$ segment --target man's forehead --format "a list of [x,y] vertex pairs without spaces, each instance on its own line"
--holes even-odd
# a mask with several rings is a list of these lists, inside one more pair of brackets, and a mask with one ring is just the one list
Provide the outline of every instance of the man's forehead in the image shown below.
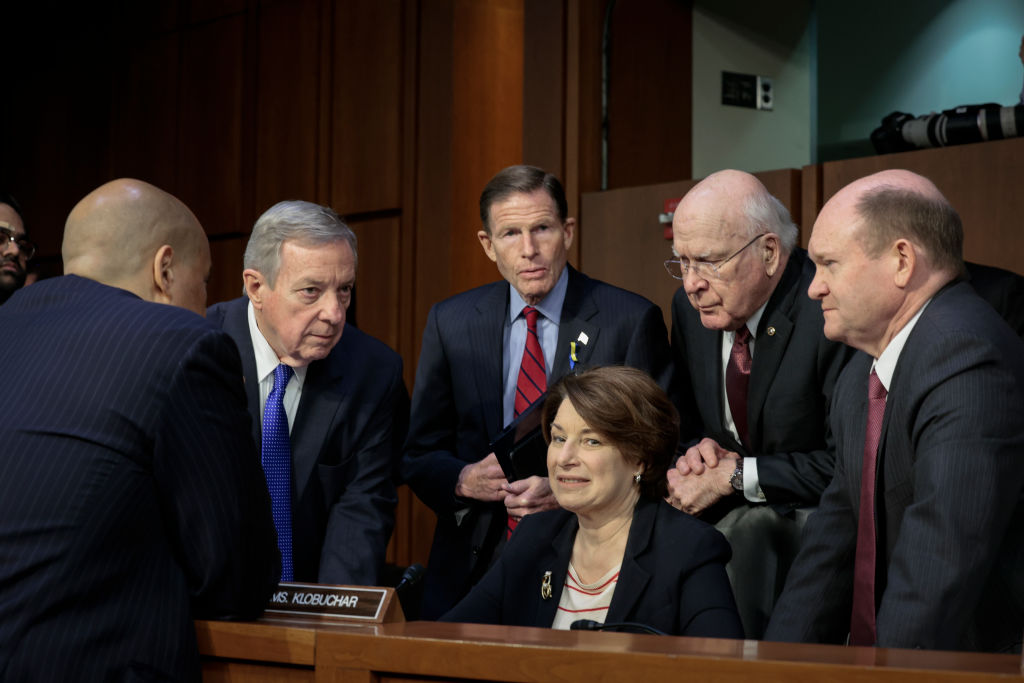
[[687,216],[679,216],[673,223],[673,248],[679,252],[688,252],[690,256],[699,257],[714,254],[727,249],[747,236],[747,232],[723,214],[715,215],[698,214]]
[[16,233],[20,234],[24,234],[24,225],[19,214],[10,205],[0,202],[0,226],[12,230]]

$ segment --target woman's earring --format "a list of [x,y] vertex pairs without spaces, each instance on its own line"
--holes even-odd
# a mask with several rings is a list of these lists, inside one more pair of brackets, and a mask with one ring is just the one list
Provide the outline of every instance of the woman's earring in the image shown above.
[[634,478],[635,483],[638,484],[641,482],[641,472],[636,472],[638,473],[635,473],[633,478]]

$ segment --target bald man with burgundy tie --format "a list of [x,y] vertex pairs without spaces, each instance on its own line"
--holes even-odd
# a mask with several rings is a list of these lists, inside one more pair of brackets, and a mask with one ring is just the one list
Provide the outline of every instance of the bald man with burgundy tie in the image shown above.
[[457,295],[435,305],[428,316],[414,385],[409,434],[404,451],[402,474],[417,496],[435,511],[438,519],[427,571],[422,617],[438,618],[464,596],[496,557],[520,517],[556,506],[545,476],[508,482],[489,443],[511,422],[542,395],[547,386],[576,367],[623,363],[646,371],[667,390],[671,376],[671,359],[661,309],[642,297],[588,277],[566,264],[575,231],[575,219],[569,218],[564,190],[556,177],[532,166],[513,166],[500,171],[485,187],[480,200],[482,228],[477,234],[486,255],[495,263],[504,279]]
[[831,415],[837,448],[835,476],[805,528],[801,548],[767,630],[766,639],[886,647],[1020,652],[1024,615],[1024,343],[963,278],[961,218],[931,182],[909,171],[890,170],[860,179],[840,191],[825,205],[815,224],[808,248],[817,270],[808,292],[823,307],[825,335],[859,349],[837,382]]

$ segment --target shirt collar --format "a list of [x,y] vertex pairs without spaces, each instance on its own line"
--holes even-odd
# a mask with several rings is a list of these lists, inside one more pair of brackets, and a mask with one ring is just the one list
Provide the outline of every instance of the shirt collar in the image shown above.
[[[554,286],[547,296],[534,306],[545,318],[557,324],[560,320],[562,307],[567,290],[568,267],[563,267],[562,273]],[[510,294],[509,317],[510,321],[515,321],[527,304],[522,298],[514,287],[510,284]]]
[[882,384],[888,393],[894,375],[899,358],[909,336],[923,312],[932,299],[929,299],[910,320],[892,339],[877,359],[872,363],[872,368],[878,376]]
[[[281,362],[276,353],[265,338],[258,326],[255,316],[253,304],[250,299],[247,305],[247,314],[249,330],[255,357],[258,383],[262,383],[268,376],[272,375],[275,369]],[[304,380],[308,366],[293,367],[295,381],[301,386]]]

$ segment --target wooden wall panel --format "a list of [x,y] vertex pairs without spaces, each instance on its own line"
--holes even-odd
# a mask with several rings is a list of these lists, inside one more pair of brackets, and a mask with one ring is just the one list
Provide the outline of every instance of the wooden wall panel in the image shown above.
[[111,137],[110,177],[135,177],[153,184],[173,194],[177,192],[176,182],[177,178],[179,94],[181,43],[180,33],[175,32],[157,36],[136,46],[129,54],[114,85],[114,100],[111,117],[112,127],[116,134]]
[[362,221],[355,221],[349,224],[358,237],[358,265],[355,298],[358,303],[357,325],[362,330],[383,341],[393,348],[397,346],[399,335],[399,311],[395,303],[398,299],[399,285],[399,241],[400,221],[396,216]]
[[322,29],[319,23],[319,3],[315,0],[300,0],[296,2],[276,3],[259,8],[256,45],[257,73],[254,119],[255,131],[254,205],[249,212],[254,218],[238,228],[248,233],[256,216],[277,202],[287,199],[317,200],[317,162],[320,145],[318,125],[320,88],[319,76]]
[[522,162],[540,167],[564,180],[565,169],[566,99],[566,63],[567,44],[566,7],[564,1],[540,0],[525,0],[524,5],[523,147]]
[[208,305],[237,298],[242,295],[242,267],[244,250],[247,243],[247,235],[217,235],[210,238],[211,261],[211,273],[207,288],[207,297]]
[[209,234],[232,233],[250,227],[242,209],[251,193],[251,170],[242,166],[243,124],[243,75],[245,67],[243,57],[245,17],[236,15],[228,18],[188,29],[183,34],[181,107],[179,121],[179,162],[176,179],[177,196],[193,210]]
[[402,13],[400,0],[351,0],[336,5],[333,30],[334,58],[331,67],[333,71],[332,128],[330,135],[331,169],[331,201],[336,210],[348,214],[397,208],[400,204],[402,41]]
[[476,236],[480,223],[478,202],[481,190],[498,170],[522,160],[523,102],[523,35],[524,19],[523,0],[456,0],[454,4],[451,123],[454,133],[451,146],[453,176],[451,189],[452,203],[452,221],[450,227],[450,262],[453,267],[451,292],[457,292],[492,281],[498,277],[495,265],[484,255]]
[[[1024,232],[1020,229],[1024,220],[1024,194],[1020,190],[1020,182],[1024,175],[1024,138],[1014,139],[830,162],[821,165],[821,206],[841,188],[856,179],[884,169],[903,168],[922,174],[934,182],[960,214],[964,225],[964,254],[966,259],[1015,271],[1024,275]],[[806,217],[808,224],[812,223],[816,214]]]
[[634,0],[616,3],[611,17],[608,125],[609,131],[608,160],[608,188],[614,188],[664,182],[691,176],[692,20],[691,2],[672,0]]

